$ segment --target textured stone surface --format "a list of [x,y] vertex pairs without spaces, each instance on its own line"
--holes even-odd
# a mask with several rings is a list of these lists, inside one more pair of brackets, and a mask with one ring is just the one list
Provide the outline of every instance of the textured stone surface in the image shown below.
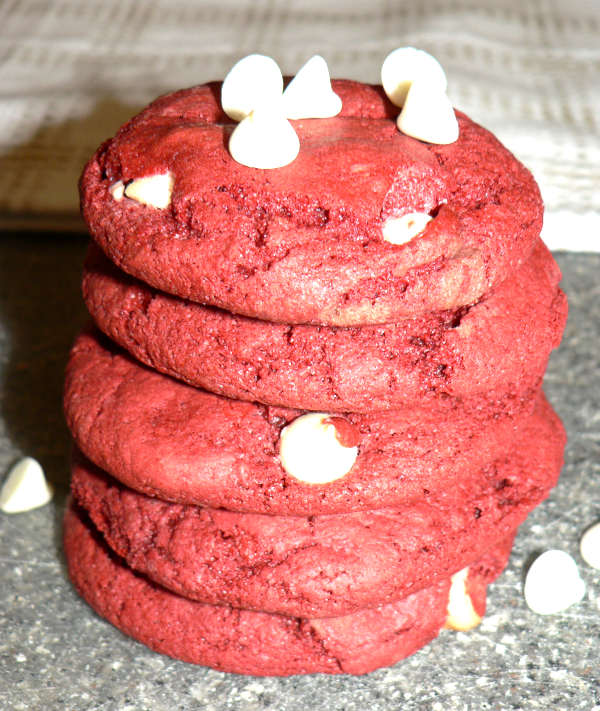
[[[3,235],[0,244],[0,472],[24,453],[39,458],[59,493],[50,506],[24,514],[0,517],[0,708],[15,709],[131,711],[169,711],[189,709],[263,711],[305,711],[308,699],[314,709],[433,711],[520,709],[600,710],[600,673],[597,661],[600,635],[600,572],[585,566],[578,553],[578,540],[583,529],[600,517],[600,370],[597,357],[600,328],[599,277],[600,255],[558,255],[570,304],[570,317],[562,347],[552,355],[546,382],[547,393],[566,425],[569,435],[564,473],[558,487],[521,528],[508,569],[489,590],[488,613],[481,626],[470,634],[445,632],[428,647],[396,666],[361,677],[308,676],[285,679],[257,679],[219,673],[169,660],[128,639],[98,617],[79,599],[67,581],[60,545],[60,523],[67,486],[68,442],[60,411],[60,389],[68,345],[85,319],[79,301],[79,264],[85,250],[84,240]],[[522,597],[523,571],[532,554],[554,546],[574,555],[589,589],[583,601],[565,612],[545,619],[529,611]]]

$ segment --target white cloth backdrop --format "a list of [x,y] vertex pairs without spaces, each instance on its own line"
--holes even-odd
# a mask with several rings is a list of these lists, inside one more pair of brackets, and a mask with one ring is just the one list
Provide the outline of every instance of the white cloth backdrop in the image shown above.
[[547,208],[543,237],[553,249],[600,250],[600,0],[307,0],[218,0],[211,2],[184,0],[5,0],[0,3],[0,228],[79,229],[76,182],[84,162],[96,146],[137,109],[162,92],[222,77],[238,58],[255,50],[275,57],[285,73],[292,74],[315,52],[326,56],[332,75],[377,82],[383,57],[396,46],[413,45],[434,53],[447,71],[452,102],[492,130],[532,170],[540,184]]

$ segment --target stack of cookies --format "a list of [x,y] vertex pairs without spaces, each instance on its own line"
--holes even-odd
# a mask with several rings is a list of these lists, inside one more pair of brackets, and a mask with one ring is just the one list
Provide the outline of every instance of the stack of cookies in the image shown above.
[[[470,629],[484,613],[486,588],[505,566],[517,527],[556,483],[562,463],[564,431],[540,389],[548,355],[560,340],[567,312],[559,271],[540,239],[542,204],[532,175],[489,133],[459,112],[440,115],[440,126],[423,107],[440,106],[445,90],[422,66],[423,54],[412,50],[397,64],[410,79],[408,96],[397,97],[384,73],[384,87],[323,79],[322,59],[288,95],[288,112],[276,100],[252,107],[257,88],[267,86],[272,65],[256,56],[230,82],[193,87],[158,99],[99,148],[81,176],[82,210],[93,239],[84,270],[83,293],[94,324],[76,340],[67,370],[64,410],[77,447],[73,463],[72,502],[65,519],[65,548],[73,583],[93,608],[123,631],[160,652],[217,669],[249,674],[362,673],[396,662],[432,640],[443,627]],[[318,96],[330,109],[311,108],[307,119],[296,108]]]

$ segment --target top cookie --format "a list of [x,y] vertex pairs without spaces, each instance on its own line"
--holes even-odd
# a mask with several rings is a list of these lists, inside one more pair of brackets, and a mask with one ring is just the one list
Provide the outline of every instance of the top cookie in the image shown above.
[[[300,153],[290,165],[270,170],[251,169],[232,160],[226,145],[234,125],[221,109],[217,82],[160,97],[103,145],[89,162],[81,178],[82,212],[94,239],[121,269],[166,292],[252,317],[279,322],[346,326],[382,323],[432,311],[457,308],[475,302],[495,284],[506,278],[529,254],[541,229],[542,205],[537,187],[529,172],[488,132],[458,112],[459,140],[449,145],[427,144],[399,133],[395,124],[396,110],[379,87],[338,79],[332,86],[342,100],[342,112],[334,118],[292,121],[300,142]],[[169,187],[165,207],[154,207],[123,196],[114,186],[161,174]],[[413,212],[427,213],[433,217],[420,235],[400,246],[383,240],[385,221]]]

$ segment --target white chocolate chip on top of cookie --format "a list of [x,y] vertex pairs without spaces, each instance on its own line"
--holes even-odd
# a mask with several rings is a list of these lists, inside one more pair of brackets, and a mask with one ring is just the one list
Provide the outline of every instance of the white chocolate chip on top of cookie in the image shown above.
[[416,81],[410,87],[402,110],[397,119],[397,125],[400,131],[409,136],[425,142],[437,144],[450,144],[457,140],[459,135],[459,128],[455,113],[449,98],[444,92],[422,81]]
[[352,467],[357,457],[359,434],[352,424],[343,417],[324,413],[311,413],[298,417],[282,430],[280,437],[279,456],[282,466],[292,477],[309,484],[322,484],[334,481],[346,475]]
[[429,214],[420,212],[413,212],[397,217],[389,217],[384,223],[382,227],[382,232],[384,240],[392,244],[399,245],[410,242],[413,238],[422,233],[432,218]]
[[451,584],[447,608],[446,628],[461,631],[468,631],[479,625],[481,621],[481,616],[476,612],[466,586],[468,576],[469,568],[467,567],[454,574],[451,578]]
[[167,172],[166,173],[138,178],[126,184],[124,191],[125,196],[139,203],[159,209],[163,209],[169,206],[173,187],[173,179],[171,173]]
[[0,509],[6,513],[18,513],[28,511],[45,505],[52,499],[53,493],[52,487],[47,482],[42,467],[36,460],[30,457],[25,457],[15,464],[10,471],[0,491]]
[[532,564],[527,572],[524,588],[524,595],[527,604],[532,611],[542,615],[554,614],[565,610],[572,605],[580,601],[585,596],[585,583],[581,578],[575,562],[569,554],[560,550],[550,550],[541,554]]
[[283,110],[286,117],[292,119],[315,118],[324,118],[336,116],[341,110],[342,106],[341,98],[332,90],[329,70],[325,59],[319,55],[315,55],[304,64],[283,92]]
[[236,126],[229,139],[229,151],[233,159],[240,164],[253,168],[266,169],[273,169],[282,167],[292,162],[298,154],[300,146],[298,137],[291,124],[281,113],[281,107],[280,102],[272,105],[264,105],[254,110]]
[[411,47],[401,47],[389,53],[382,65],[381,72],[381,82],[387,96],[394,105],[400,107],[404,105],[409,89],[414,82],[421,81],[437,92],[445,93],[447,88],[447,81],[445,73],[441,65],[433,56],[422,50]]
[[223,110],[229,117],[238,122],[247,117],[251,112],[264,104],[271,104],[281,97],[283,89],[283,76],[277,63],[270,57],[259,54],[251,54],[239,60],[228,73],[223,82],[221,92],[221,102]]

